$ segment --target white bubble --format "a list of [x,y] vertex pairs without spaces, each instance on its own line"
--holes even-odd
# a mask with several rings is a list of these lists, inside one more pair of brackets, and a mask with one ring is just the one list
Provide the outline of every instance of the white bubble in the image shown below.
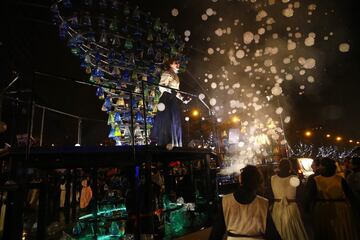
[[339,46],[339,51],[343,53],[348,52],[349,52],[350,48],[350,45],[347,43],[341,43]]
[[223,32],[221,28],[219,28],[215,30],[215,34],[220,37],[222,36]]
[[275,113],[280,115],[283,111],[283,108],[282,107],[278,107],[275,112],[277,112]]
[[254,39],[254,34],[251,32],[248,31],[244,33],[243,36],[243,40],[245,44],[250,44]]
[[212,83],[211,84],[211,88],[215,89],[217,86],[218,85],[214,82]]
[[172,9],[171,13],[173,17],[174,15],[174,17],[178,16],[179,13],[178,9],[174,8],[175,9]]
[[213,15],[214,13],[213,9],[209,8],[206,10],[206,14],[209,16]]
[[288,115],[286,118],[285,116],[284,123],[289,123],[291,119],[290,115],[289,117]]
[[210,79],[214,78],[213,77],[213,74],[209,74],[208,77]]
[[291,8],[286,8],[285,10],[284,8],[282,12],[283,16],[284,16],[289,18],[293,16],[294,14],[294,10]]
[[300,181],[299,178],[294,176],[295,177],[291,177],[289,181],[291,186],[296,187],[298,187],[300,185]]
[[316,4],[311,4],[309,5],[308,6],[308,10],[311,11],[315,11],[316,9]]
[[273,39],[278,39],[278,34],[277,33],[273,33],[272,36]]
[[259,28],[258,30],[258,34],[263,35],[265,32],[266,31],[265,28],[261,27],[263,28]]
[[212,48],[208,48],[208,54],[211,55],[214,53],[214,49]]
[[276,66],[271,66],[270,69],[271,73],[276,74],[277,72]]
[[282,88],[281,87],[276,85],[277,86],[274,86],[271,90],[272,94],[275,96],[279,96],[282,92]]
[[190,30],[185,30],[184,35],[188,37],[192,34],[191,33]]
[[277,80],[276,78],[276,83],[279,84],[280,84],[284,81],[283,80],[282,78],[278,78]]
[[311,83],[315,82],[315,80],[313,76],[308,76],[307,80],[310,84]]
[[284,64],[289,64],[291,61],[291,59],[289,58],[284,58],[283,61]]
[[268,67],[272,66],[273,62],[272,63],[272,59],[266,59],[264,62],[264,66]]
[[158,111],[164,111],[165,109],[165,104],[161,102],[159,103],[158,103],[157,107]]
[[215,98],[211,98],[209,102],[211,106],[215,106],[217,101],[216,100]]
[[290,51],[296,49],[296,42],[293,41],[289,39],[287,45],[287,49]]
[[286,74],[285,79],[288,80],[292,80],[293,79],[293,75],[291,74]]
[[205,21],[209,18],[208,17],[206,14],[202,14],[201,17],[202,20]]
[[261,11],[260,10],[256,16],[256,21],[260,21],[268,15],[266,11],[262,10]]
[[270,25],[276,23],[275,19],[271,17],[269,17],[266,22],[266,24]]
[[305,46],[308,46],[309,47],[314,45],[315,43],[315,38],[313,38],[309,36],[309,37],[306,38],[304,42]]
[[205,94],[201,93],[202,94],[199,94],[198,98],[199,96],[199,99],[203,100],[205,98]]
[[185,37],[184,39],[187,43],[189,41],[189,37]]
[[229,27],[226,28],[226,32],[229,36],[231,33],[231,28]]
[[316,34],[314,32],[310,32],[308,35],[309,37],[314,38],[316,37]]
[[303,66],[305,69],[311,69],[315,67],[316,65],[316,60],[314,58],[310,58],[306,60]]

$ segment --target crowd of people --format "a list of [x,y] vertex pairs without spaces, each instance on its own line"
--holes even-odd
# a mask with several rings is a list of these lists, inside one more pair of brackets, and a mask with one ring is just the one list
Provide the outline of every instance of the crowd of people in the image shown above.
[[359,239],[360,233],[359,219],[360,215],[360,157],[353,157],[350,161],[350,168],[344,173],[338,173],[336,162],[329,158],[319,158],[314,160],[312,166],[314,174],[308,177],[307,181],[302,184],[288,159],[282,159],[279,164],[278,172],[268,179],[269,183],[265,184],[269,191],[259,191],[265,180],[257,167],[248,165],[240,172],[239,189],[235,192],[224,196],[220,201],[218,214],[209,239],[279,239],[290,240],[323,239],[332,240]]

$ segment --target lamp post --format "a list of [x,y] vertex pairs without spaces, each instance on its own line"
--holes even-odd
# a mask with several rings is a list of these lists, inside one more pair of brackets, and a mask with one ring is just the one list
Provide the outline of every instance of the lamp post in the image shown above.
[[190,140],[189,134],[190,128],[189,123],[190,125],[189,120],[191,119],[187,116],[186,115],[185,119],[187,127],[187,140],[189,144]]

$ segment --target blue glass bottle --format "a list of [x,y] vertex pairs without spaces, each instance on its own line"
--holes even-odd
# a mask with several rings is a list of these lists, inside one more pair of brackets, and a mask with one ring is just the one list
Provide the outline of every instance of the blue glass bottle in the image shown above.
[[141,123],[145,120],[144,119],[140,111],[137,111],[136,114],[135,118],[136,122]]
[[129,70],[125,69],[122,74],[122,80],[126,82],[130,82],[130,75]]

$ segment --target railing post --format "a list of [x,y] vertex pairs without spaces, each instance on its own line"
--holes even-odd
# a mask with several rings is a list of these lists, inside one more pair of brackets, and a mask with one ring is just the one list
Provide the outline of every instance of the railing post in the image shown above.
[[81,140],[82,130],[82,120],[80,117],[78,120],[78,130],[77,139],[77,143],[81,145],[82,144]]
[[42,108],[42,118],[41,123],[40,138],[40,147],[42,147],[43,141],[43,136],[44,124],[45,112],[45,108]]

